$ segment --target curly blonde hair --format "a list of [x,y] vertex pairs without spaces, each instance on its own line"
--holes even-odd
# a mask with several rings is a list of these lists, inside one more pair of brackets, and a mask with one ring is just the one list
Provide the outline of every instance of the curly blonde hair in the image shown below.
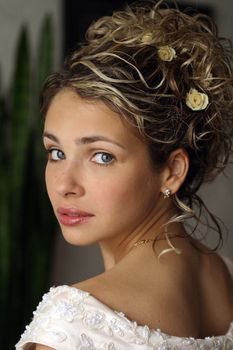
[[[73,52],[66,61],[63,71],[51,75],[45,84],[42,95],[42,112],[46,112],[53,97],[64,88],[71,88],[81,97],[87,99],[101,99],[112,109],[128,119],[138,130],[147,143],[152,162],[158,169],[164,165],[172,151],[180,147],[185,149],[189,156],[190,166],[186,179],[178,192],[173,197],[182,217],[193,216],[200,222],[200,215],[195,214],[194,207],[198,205],[201,213],[202,209],[209,211],[196,193],[202,183],[213,179],[226,165],[232,150],[233,118],[232,52],[230,42],[218,36],[216,26],[208,16],[201,14],[190,15],[186,12],[170,8],[165,1],[153,1],[137,2],[121,11],[114,12],[112,16],[103,17],[90,26],[86,34],[86,42]],[[208,98],[208,103],[203,109],[195,110],[187,105],[187,95],[192,88]],[[172,50],[173,56],[167,59],[161,56],[161,48]],[[221,237],[221,230],[216,219],[210,214],[214,222]]]

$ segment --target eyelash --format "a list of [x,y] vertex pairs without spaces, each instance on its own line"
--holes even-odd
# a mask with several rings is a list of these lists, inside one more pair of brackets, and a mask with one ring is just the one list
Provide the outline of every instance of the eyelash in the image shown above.
[[58,160],[62,160],[65,158],[55,159],[57,160],[53,159],[52,158],[52,152],[54,151],[61,152],[64,156],[64,154],[61,150],[54,148],[49,148],[51,149],[47,149],[46,152],[48,155],[48,161],[53,162],[57,162]]
[[[107,163],[102,163],[94,162],[96,165],[101,166],[108,166],[112,165],[115,160],[115,157],[111,154],[107,152],[97,152],[90,158],[92,159],[98,155],[106,155],[111,157],[111,161]],[[64,154],[61,150],[54,148],[50,148],[52,149],[47,149],[46,152],[48,155],[48,161],[51,162],[57,162],[57,161],[65,159],[65,158],[52,159],[52,152],[54,152],[54,151],[62,153],[63,157],[64,155]]]
[[111,157],[111,161],[108,163],[103,163],[93,162],[96,164],[100,166],[109,166],[113,164],[115,160],[115,157],[111,154],[107,152],[96,152],[92,157],[92,159],[98,155],[106,155]]

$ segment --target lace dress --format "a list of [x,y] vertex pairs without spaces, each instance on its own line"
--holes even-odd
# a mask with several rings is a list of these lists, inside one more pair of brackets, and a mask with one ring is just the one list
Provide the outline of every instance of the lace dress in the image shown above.
[[152,330],[145,326],[141,326],[134,322],[127,319],[123,313],[114,311],[91,295],[87,292],[65,285],[64,286],[52,287],[49,292],[44,295],[36,310],[32,321],[26,329],[16,347],[17,350],[32,350],[36,343],[44,344],[57,350],[151,350],[194,350],[198,349],[207,350],[233,350],[233,323],[231,323],[228,331],[225,335],[214,337],[207,337],[204,339],[195,339],[191,337],[181,337],[171,336],[158,329]]

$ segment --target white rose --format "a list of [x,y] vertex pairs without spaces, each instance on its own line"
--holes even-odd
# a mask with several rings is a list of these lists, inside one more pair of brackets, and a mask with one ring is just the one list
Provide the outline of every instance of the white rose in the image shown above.
[[153,38],[153,36],[151,32],[147,32],[149,33],[146,33],[142,36],[141,41],[142,43],[146,44],[150,44]]
[[176,56],[176,52],[172,47],[168,46],[163,46],[158,49],[158,54],[159,58],[163,61],[172,61]]
[[208,94],[202,93],[193,88],[191,88],[186,97],[186,105],[191,109],[195,111],[202,110],[206,108],[209,102]]

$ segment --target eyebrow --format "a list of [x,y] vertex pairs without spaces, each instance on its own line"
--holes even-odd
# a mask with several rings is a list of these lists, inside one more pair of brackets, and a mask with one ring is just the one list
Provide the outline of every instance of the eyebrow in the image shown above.
[[48,132],[44,132],[43,135],[42,139],[43,138],[47,138],[59,144],[60,144],[59,139],[54,135]]
[[[125,149],[125,147],[121,144],[114,140],[112,140],[105,136],[101,135],[90,135],[92,136],[88,136],[80,138],[75,139],[75,143],[78,145],[83,145],[93,143],[100,141],[108,142],[118,146],[123,149]],[[44,132],[43,137],[44,138],[48,138],[53,141],[59,144],[60,144],[60,142],[58,138],[54,135],[48,132]]]

